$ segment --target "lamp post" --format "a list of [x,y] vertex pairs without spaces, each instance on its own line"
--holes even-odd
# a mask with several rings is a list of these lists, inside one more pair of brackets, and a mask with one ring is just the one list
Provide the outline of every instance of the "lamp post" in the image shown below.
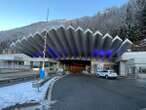
[[[46,51],[47,39],[47,31],[44,37],[44,44],[43,57],[43,64],[42,68],[44,71],[45,76],[47,76],[47,73],[45,71],[45,63],[46,55]],[[48,21],[49,11],[49,7],[47,10],[46,19],[47,23]]]
[[44,71],[45,76],[47,76],[47,73],[45,71],[45,65],[46,53],[46,47],[47,35],[47,31],[46,34],[44,37],[44,44],[43,57],[43,64],[42,68]]

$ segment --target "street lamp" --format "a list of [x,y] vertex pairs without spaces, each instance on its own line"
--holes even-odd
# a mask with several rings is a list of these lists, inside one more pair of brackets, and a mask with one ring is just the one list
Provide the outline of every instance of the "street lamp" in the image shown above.
[[46,72],[45,71],[45,64],[46,52],[46,48],[47,36],[47,31],[46,34],[44,37],[44,44],[43,57],[43,64],[42,68],[44,71],[45,76],[47,76]]
[[[44,45],[43,56],[43,60],[42,71],[43,71],[45,76],[47,76],[47,73],[45,71],[45,62],[46,56],[46,52],[47,38],[47,32],[46,32],[43,39],[44,39]],[[49,10],[48,8],[47,11],[46,20],[48,23]]]

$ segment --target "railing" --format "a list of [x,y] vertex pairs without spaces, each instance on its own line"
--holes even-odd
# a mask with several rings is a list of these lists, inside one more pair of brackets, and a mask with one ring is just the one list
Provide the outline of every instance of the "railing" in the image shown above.
[[30,66],[26,65],[4,65],[0,64],[0,73],[6,73],[17,72],[22,71],[31,70]]
[[0,69],[30,69],[30,66],[28,65],[8,65],[0,64]]

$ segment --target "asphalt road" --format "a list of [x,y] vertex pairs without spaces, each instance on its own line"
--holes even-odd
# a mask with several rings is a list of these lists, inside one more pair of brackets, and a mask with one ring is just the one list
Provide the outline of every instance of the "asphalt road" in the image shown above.
[[51,110],[140,110],[144,108],[146,108],[146,81],[142,80],[118,79],[120,80],[108,80],[100,78],[94,77],[96,76],[76,75],[70,75],[68,76],[63,78],[58,81],[54,86],[52,96],[52,100],[58,101],[56,103],[51,106]]

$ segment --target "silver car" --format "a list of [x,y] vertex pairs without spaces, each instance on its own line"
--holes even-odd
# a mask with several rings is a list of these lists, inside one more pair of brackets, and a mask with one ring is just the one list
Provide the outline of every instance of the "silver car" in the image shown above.
[[116,73],[112,70],[105,70],[101,71],[97,71],[96,74],[98,76],[105,77],[106,79],[111,78],[117,78],[118,77],[117,73]]

